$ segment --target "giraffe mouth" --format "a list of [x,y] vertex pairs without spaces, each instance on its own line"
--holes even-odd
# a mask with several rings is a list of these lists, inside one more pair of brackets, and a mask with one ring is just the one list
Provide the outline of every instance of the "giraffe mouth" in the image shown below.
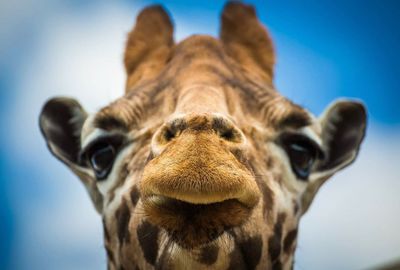
[[216,239],[226,231],[243,224],[250,216],[252,209],[247,206],[236,199],[230,199],[220,202],[205,204],[195,204],[159,195],[153,195],[145,198],[143,201],[144,210],[150,222],[161,227],[166,230],[170,238],[184,248],[191,248],[208,243]]

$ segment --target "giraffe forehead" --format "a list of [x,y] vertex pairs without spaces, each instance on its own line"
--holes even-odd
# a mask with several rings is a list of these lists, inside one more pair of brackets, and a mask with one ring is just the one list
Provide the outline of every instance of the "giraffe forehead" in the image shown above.
[[[219,98],[212,95],[206,94],[202,100],[202,95],[208,90],[196,91],[198,87],[207,88],[206,85],[197,85],[189,89],[190,94],[184,92],[182,96],[182,103],[175,103],[159,104],[158,109],[152,108],[152,114],[143,115],[140,111],[146,110],[145,105],[141,105],[137,102],[131,102],[128,98],[123,98],[102,109],[96,114],[92,115],[86,120],[81,136],[82,142],[91,138],[101,135],[102,131],[109,131],[118,130],[122,132],[127,132],[134,130],[142,132],[146,130],[153,131],[164,123],[177,118],[183,119],[190,115],[212,114],[217,118],[227,118],[234,122],[241,129],[257,131],[261,131],[266,128],[276,132],[286,129],[291,129],[298,130],[308,136],[312,139],[320,143],[321,129],[319,123],[312,114],[300,107],[295,105],[283,98],[276,98],[264,99],[264,103],[260,103],[260,109],[258,114],[252,114],[240,112],[231,112],[226,106],[227,103],[224,94]],[[215,87],[210,87],[210,91],[216,92]]]
[[218,40],[204,36],[194,36],[178,44],[171,57],[170,61],[158,77],[148,81],[132,86],[126,95],[102,109],[96,116],[94,124],[108,128],[118,127],[125,128],[139,125],[145,119],[155,115],[159,119],[165,119],[174,112],[205,112],[210,111],[223,113],[236,117],[243,118],[244,113],[246,118],[251,117],[257,119],[265,125],[277,127],[281,125],[305,126],[310,123],[310,115],[300,107],[285,99],[269,85],[255,83],[242,75],[241,68],[232,60]]

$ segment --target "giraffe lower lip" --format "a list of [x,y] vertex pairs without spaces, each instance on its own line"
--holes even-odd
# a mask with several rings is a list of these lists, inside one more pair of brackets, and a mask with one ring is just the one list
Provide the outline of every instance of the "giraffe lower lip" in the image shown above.
[[190,248],[207,243],[214,240],[227,230],[242,225],[246,219],[250,216],[251,209],[247,207],[236,199],[231,199],[217,203],[205,204],[193,204],[162,196],[154,195],[148,197],[143,200],[143,204],[145,212],[151,222],[165,229],[173,241],[186,248]]

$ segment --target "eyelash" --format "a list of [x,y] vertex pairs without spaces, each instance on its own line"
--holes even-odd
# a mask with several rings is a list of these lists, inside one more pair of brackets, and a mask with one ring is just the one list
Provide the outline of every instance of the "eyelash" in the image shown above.
[[324,154],[320,147],[312,140],[305,136],[301,134],[291,133],[285,133],[280,136],[278,142],[285,151],[288,156],[292,170],[295,173],[299,180],[305,181],[307,180],[313,166],[317,160],[324,158]]
[[[114,156],[111,164],[110,169],[112,169],[113,164],[117,155],[121,150],[127,143],[126,139],[123,135],[119,134],[111,134],[103,136],[97,138],[86,146],[85,148],[80,151],[79,158],[80,164],[83,166],[90,167],[94,170],[93,166],[91,162],[91,157],[97,152],[108,147],[111,147]],[[103,175],[100,179],[104,179]],[[96,173],[96,177],[98,176]]]

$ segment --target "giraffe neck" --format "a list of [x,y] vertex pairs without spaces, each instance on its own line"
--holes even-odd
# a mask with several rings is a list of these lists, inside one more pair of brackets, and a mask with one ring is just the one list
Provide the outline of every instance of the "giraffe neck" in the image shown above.
[[[105,245],[108,257],[109,269],[243,269],[292,269],[297,233],[297,223],[291,222],[286,213],[274,211],[275,221],[272,232],[267,223],[259,221],[265,220],[262,203],[254,211],[253,217],[243,227],[226,231],[214,241],[196,248],[186,249],[175,243],[165,231],[145,220],[138,210],[129,209],[130,206],[120,207],[114,215],[117,219],[108,220],[112,226],[109,230],[105,226]],[[137,212],[127,219],[121,221],[120,216],[128,216],[131,211]],[[140,200],[136,208],[140,210]],[[129,231],[132,227],[136,231]]]

